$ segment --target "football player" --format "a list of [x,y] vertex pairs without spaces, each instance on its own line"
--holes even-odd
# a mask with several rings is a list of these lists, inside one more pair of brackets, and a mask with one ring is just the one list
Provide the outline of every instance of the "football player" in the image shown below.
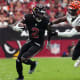
[[[66,21],[73,27],[70,31],[61,32],[57,31],[56,33],[58,36],[65,37],[71,37],[75,35],[80,35],[80,1],[75,1],[71,2],[68,6],[68,10],[66,16],[65,16],[61,18],[57,19],[51,23],[55,24]],[[80,64],[80,60],[77,58],[79,58],[80,54],[80,40],[79,40],[75,48],[72,56],[72,60],[77,60],[78,59],[78,61],[73,65],[76,67]],[[50,41],[48,42],[49,44],[48,45],[50,46]]]
[[18,26],[23,26],[25,24],[27,28],[27,29],[29,32],[29,41],[28,39],[27,43],[25,43],[22,47],[20,51],[20,53],[16,61],[16,69],[19,76],[18,76],[17,80],[24,80],[23,72],[23,68],[22,63],[24,63],[28,65],[30,65],[29,75],[30,73],[31,75],[32,71],[33,73],[36,67],[37,63],[36,61],[32,61],[31,58],[32,57],[38,53],[40,52],[38,51],[41,51],[43,47],[45,38],[44,33],[45,35],[45,30],[49,31],[48,32],[49,35],[50,33],[49,25],[50,27],[51,23],[49,21],[49,20],[46,16],[46,10],[44,6],[42,5],[38,5],[33,9],[33,13],[32,14],[28,14],[24,16],[23,20],[18,23],[15,27],[12,28],[17,31],[23,31],[21,30],[25,28],[21,27]]

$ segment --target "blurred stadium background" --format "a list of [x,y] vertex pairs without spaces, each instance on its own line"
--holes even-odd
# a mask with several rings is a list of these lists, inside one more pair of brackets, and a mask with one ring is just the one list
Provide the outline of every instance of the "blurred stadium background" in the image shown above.
[[[28,36],[28,32],[27,31],[19,32],[14,31],[7,26],[13,24],[16,22],[20,21],[25,14],[32,13],[32,9],[37,5],[35,4],[41,4],[46,5],[47,9],[46,11],[49,16],[49,17],[51,21],[63,16],[66,15],[67,8],[68,4],[73,0],[0,0],[0,80],[14,80],[17,76],[17,74],[15,68],[15,59],[19,53],[21,46],[25,43]],[[37,55],[33,58],[39,62],[38,66],[34,74],[32,75],[27,74],[28,66],[27,68],[25,64],[24,66],[24,70],[25,80],[59,80],[80,80],[80,75],[79,77],[80,72],[79,68],[77,69],[76,69],[73,67],[74,61],[73,62],[71,58],[72,54],[72,53],[77,42],[79,38],[79,36],[75,36],[70,38],[54,37],[52,37],[51,42],[51,48],[49,51],[46,47],[47,42],[46,31],[45,34],[45,45],[43,50]],[[70,30],[72,28],[67,22],[63,22],[56,26],[59,26],[57,27],[56,28],[54,24],[53,26],[55,30],[57,29],[61,31]],[[62,26],[65,25],[65,27]],[[60,26],[62,27],[59,27]]]

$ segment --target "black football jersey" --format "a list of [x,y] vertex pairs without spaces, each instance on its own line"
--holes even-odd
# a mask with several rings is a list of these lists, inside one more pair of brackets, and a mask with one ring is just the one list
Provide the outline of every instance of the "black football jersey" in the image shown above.
[[47,28],[49,23],[49,19],[47,18],[42,18],[44,19],[40,22],[37,22],[33,16],[33,14],[27,14],[29,15],[25,15],[24,20],[21,22],[27,25],[26,26],[29,32],[29,39],[35,42],[42,44],[44,41],[45,31]]

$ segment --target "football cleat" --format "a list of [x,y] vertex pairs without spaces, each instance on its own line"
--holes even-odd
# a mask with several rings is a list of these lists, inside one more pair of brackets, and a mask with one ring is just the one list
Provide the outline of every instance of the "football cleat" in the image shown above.
[[36,60],[30,67],[30,69],[28,73],[31,74],[33,73],[37,65],[37,64]]
[[24,80],[24,77],[20,78],[16,78],[16,80]]
[[80,65],[80,60],[77,60],[74,65],[74,67],[79,67]]
[[24,80],[24,78],[22,79],[17,78],[16,80]]

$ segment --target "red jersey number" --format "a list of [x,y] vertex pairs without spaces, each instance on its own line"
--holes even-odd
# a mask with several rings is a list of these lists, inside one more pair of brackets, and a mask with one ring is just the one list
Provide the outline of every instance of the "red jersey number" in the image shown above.
[[32,37],[35,38],[39,38],[39,29],[37,28],[32,28]]

